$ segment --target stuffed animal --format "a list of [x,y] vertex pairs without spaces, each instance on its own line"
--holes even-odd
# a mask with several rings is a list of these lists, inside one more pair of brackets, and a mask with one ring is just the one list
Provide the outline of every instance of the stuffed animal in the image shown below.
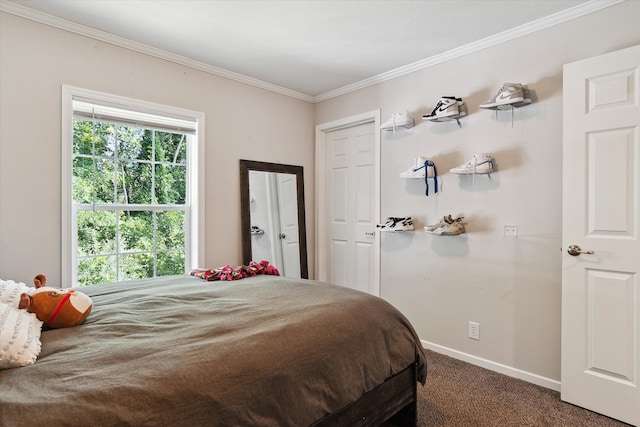
[[36,314],[37,318],[50,328],[61,328],[75,326],[82,324],[90,313],[92,309],[93,303],[89,296],[81,292],[71,289],[58,289],[46,286],[46,276],[43,274],[39,274],[34,279],[36,290],[30,295],[26,293],[21,293],[19,307],[20,308]]

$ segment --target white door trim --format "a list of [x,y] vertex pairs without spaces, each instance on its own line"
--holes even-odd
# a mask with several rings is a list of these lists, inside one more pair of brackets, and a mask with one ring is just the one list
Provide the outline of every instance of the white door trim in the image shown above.
[[[374,140],[375,164],[374,172],[375,194],[375,222],[380,223],[380,114],[380,110],[371,111],[322,124],[316,126],[316,148],[315,152],[316,158],[316,225],[315,230],[316,278],[321,281],[329,281],[327,273],[328,269],[327,264],[329,260],[328,254],[329,246],[328,238],[329,232],[325,222],[327,216],[325,212],[327,204],[327,174],[325,161],[326,157],[326,133],[350,127],[373,122],[375,126]],[[371,274],[374,281],[372,288],[376,296],[380,296],[380,241],[376,232],[374,245],[376,270]]]

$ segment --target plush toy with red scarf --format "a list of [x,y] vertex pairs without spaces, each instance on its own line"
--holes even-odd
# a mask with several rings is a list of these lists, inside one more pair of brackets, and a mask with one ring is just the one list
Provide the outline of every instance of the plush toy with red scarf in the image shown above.
[[36,290],[30,295],[26,293],[21,294],[19,308],[23,309],[36,314],[37,318],[43,322],[48,328],[61,328],[75,326],[82,324],[90,313],[93,306],[92,300],[84,293],[71,289],[58,289],[46,286],[46,276],[43,274],[38,274],[34,279]]

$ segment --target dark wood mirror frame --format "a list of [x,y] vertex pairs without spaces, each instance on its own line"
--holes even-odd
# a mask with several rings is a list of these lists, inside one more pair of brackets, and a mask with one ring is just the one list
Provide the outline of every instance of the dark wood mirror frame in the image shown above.
[[298,216],[299,248],[300,268],[301,278],[308,279],[307,247],[306,240],[305,206],[304,199],[304,190],[303,167],[290,165],[247,160],[240,160],[241,215],[242,256],[243,264],[247,265],[252,259],[250,204],[249,171],[258,171],[293,174],[296,175],[296,181]]

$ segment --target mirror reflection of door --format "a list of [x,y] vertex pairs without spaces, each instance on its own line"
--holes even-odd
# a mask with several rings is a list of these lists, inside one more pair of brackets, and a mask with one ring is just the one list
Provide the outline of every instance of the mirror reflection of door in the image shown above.
[[278,203],[279,222],[280,232],[279,238],[282,255],[283,270],[285,271],[285,276],[290,277],[300,278],[300,265],[299,254],[300,252],[298,234],[298,223],[296,177],[295,175],[278,173],[275,180]]
[[283,276],[307,279],[309,276],[307,258],[304,183],[302,166],[289,165],[240,159],[240,182],[242,258],[244,264],[249,264],[252,260],[257,261],[265,260],[277,267]]
[[260,171],[251,170],[249,174],[251,235],[251,244],[252,260],[268,260],[279,269],[281,276],[301,278],[300,270],[297,193],[296,182],[296,176],[292,174]]

